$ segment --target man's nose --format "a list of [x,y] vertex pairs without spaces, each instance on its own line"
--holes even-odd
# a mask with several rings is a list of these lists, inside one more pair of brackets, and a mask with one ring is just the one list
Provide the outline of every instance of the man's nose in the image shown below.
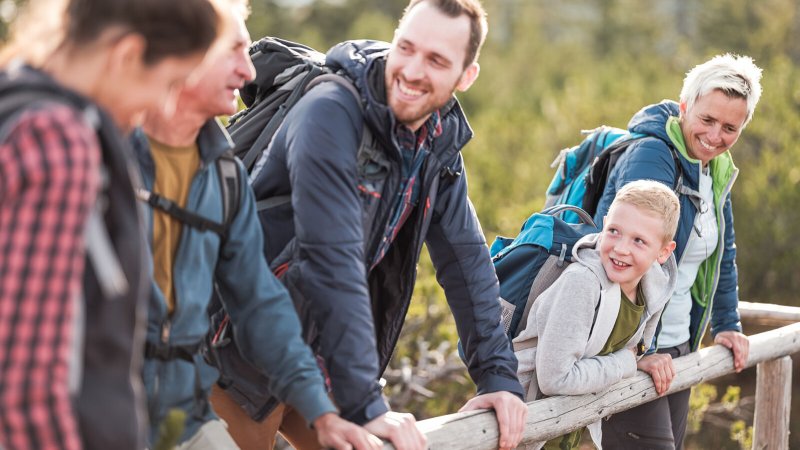
[[254,66],[250,57],[248,56],[242,56],[237,66],[237,70],[238,74],[242,77],[245,83],[252,81],[255,77],[256,73]]
[[405,80],[411,81],[418,80],[424,77],[424,63],[420,56],[416,55],[407,59],[406,63],[405,63],[401,72]]

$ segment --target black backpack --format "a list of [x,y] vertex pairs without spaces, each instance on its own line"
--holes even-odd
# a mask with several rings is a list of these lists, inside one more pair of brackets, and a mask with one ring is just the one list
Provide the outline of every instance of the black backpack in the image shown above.
[[239,91],[245,108],[230,118],[228,130],[234,142],[234,154],[242,160],[248,172],[252,170],[257,159],[267,147],[289,111],[306,92],[319,83],[326,81],[338,82],[349,89],[360,102],[360,96],[351,82],[338,75],[325,65],[325,55],[305,45],[273,37],[264,37],[250,46],[250,55],[256,70],[256,78]]

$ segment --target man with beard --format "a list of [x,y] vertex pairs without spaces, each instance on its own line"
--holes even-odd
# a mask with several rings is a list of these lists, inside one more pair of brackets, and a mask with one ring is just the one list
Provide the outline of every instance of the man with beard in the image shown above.
[[[327,64],[350,80],[360,95],[358,99],[343,83],[324,82],[310,90],[290,112],[251,176],[257,200],[288,196],[292,200],[261,212],[267,259],[284,270],[284,280],[303,316],[304,322],[316,336],[312,344],[323,362],[332,388],[332,396],[345,419],[358,423],[377,436],[387,438],[400,450],[425,448],[425,441],[410,415],[390,412],[381,394],[380,377],[394,350],[411,299],[421,247],[426,243],[455,320],[465,352],[469,372],[479,393],[460,410],[491,408],[496,412],[500,431],[499,448],[510,449],[519,443],[527,414],[516,372],[517,363],[499,321],[499,288],[482,231],[468,196],[461,151],[473,134],[453,93],[467,90],[479,75],[477,57],[487,29],[484,9],[477,0],[411,0],[390,44],[361,41],[341,43],[327,54]],[[211,400],[242,448],[265,448],[278,429],[296,448],[307,449],[303,442],[312,431],[291,426],[297,413],[280,404],[261,424],[248,418],[239,404],[253,411],[263,405],[249,405],[239,389],[215,390]],[[359,145],[366,128],[375,145]]]

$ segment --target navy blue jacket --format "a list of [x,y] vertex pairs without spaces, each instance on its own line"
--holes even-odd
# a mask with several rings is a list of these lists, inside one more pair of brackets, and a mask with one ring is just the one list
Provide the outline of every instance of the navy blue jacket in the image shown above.
[[[693,302],[690,321],[690,344],[692,351],[697,349],[710,320],[712,335],[729,330],[742,331],[738,309],[738,278],[735,260],[736,255],[735,238],[730,193],[738,172],[728,151],[710,161],[710,173],[712,177],[717,221],[719,228],[719,239],[716,251],[701,265],[694,285],[691,291]],[[653,136],[634,142],[621,157],[609,175],[609,179],[599,203],[595,219],[600,224],[617,192],[625,184],[638,179],[653,179],[674,188],[676,177],[676,165],[667,143],[672,142],[667,131],[669,118],[679,116],[679,107],[677,103],[666,100],[658,104],[647,106],[634,115],[628,126],[629,131]],[[690,158],[683,149],[679,149],[679,158],[683,173],[683,179],[680,198],[681,213],[675,240],[677,245],[675,253],[679,266],[698,211],[695,198],[700,198],[698,194],[701,162]]]
[[[387,411],[378,382],[392,355],[411,299],[422,243],[426,243],[466,352],[469,373],[481,393],[509,391],[521,397],[523,392],[516,376],[517,363],[499,323],[499,287],[482,231],[467,192],[467,182],[460,151],[473,135],[459,104],[453,99],[441,112],[443,133],[434,140],[420,175],[420,200],[384,257],[378,261],[375,254],[399,192],[402,157],[393,132],[396,120],[385,101],[384,68],[387,44],[361,41],[341,44],[330,51],[326,63],[351,78],[362,97],[363,111],[352,94],[338,83],[324,83],[308,92],[292,110],[271,143],[263,166],[252,184],[258,199],[291,194],[291,204],[261,213],[267,258],[272,262],[292,238],[294,248],[285,280],[291,292],[308,303],[307,317],[315,324],[319,354],[326,360],[336,402],[345,418],[362,424]],[[369,161],[356,161],[364,123],[378,142],[375,150],[358,156]]]
[[[201,342],[210,329],[207,310],[216,279],[223,304],[232,321],[235,338],[244,357],[269,377],[271,391],[295,408],[306,420],[311,421],[324,413],[336,411],[325,390],[324,383],[315,359],[301,337],[301,327],[289,296],[282,284],[271,274],[260,250],[262,239],[253,196],[243,166],[239,163],[241,199],[224,241],[213,231],[201,231],[184,225],[174,264],[173,283],[176,307],[169,315],[164,297],[155,281],[151,281],[151,297],[149,305],[147,341],[153,344],[162,343],[171,346],[185,346]],[[144,367],[144,379],[151,418],[151,442],[156,437],[159,423],[171,408],[187,410],[187,421],[182,440],[191,437],[204,422],[216,417],[210,410],[202,417],[196,417],[195,377],[199,376],[202,390],[205,397],[219,374],[197,354],[194,358],[194,365],[180,359],[169,361],[146,359]],[[191,183],[186,209],[214,221],[223,222],[223,196],[215,160],[232,147],[228,137],[217,121],[211,120],[202,128],[197,140],[202,164]],[[138,129],[132,137],[144,186],[152,191],[155,169],[146,136]],[[148,236],[152,237],[152,209],[147,207]]]

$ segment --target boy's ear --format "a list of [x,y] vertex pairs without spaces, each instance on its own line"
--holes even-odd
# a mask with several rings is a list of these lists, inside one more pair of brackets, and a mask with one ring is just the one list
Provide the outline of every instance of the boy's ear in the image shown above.
[[676,242],[673,240],[663,246],[659,252],[657,259],[660,264],[664,264],[668,259],[671,254],[672,254],[676,247]]

